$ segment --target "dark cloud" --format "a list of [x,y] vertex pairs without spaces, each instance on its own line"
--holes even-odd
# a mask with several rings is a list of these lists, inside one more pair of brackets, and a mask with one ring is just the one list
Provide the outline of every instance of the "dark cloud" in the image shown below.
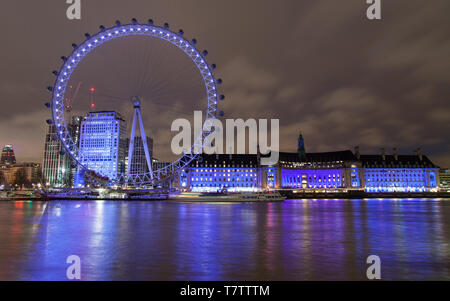
[[[169,22],[172,28],[183,28],[189,38],[198,38],[200,48],[208,48],[208,61],[218,63],[216,75],[225,81],[221,89],[227,97],[222,107],[228,118],[279,118],[281,127],[281,149],[294,151],[299,130],[304,132],[308,151],[324,151],[361,146],[363,152],[377,152],[380,147],[398,147],[403,153],[412,153],[414,148],[420,147],[440,165],[450,166],[450,59],[450,20],[448,16],[450,5],[448,0],[423,1],[411,0],[383,1],[383,21],[370,22],[365,17],[366,4],[364,0],[328,1],[262,1],[258,0],[234,1],[208,1],[204,0],[174,1],[83,1],[82,21],[68,21],[65,16],[66,1],[57,1],[9,2],[2,5],[0,25],[4,29],[0,51],[0,93],[2,108],[0,112],[0,143],[16,144],[19,160],[41,161],[46,113],[42,105],[50,97],[44,88],[53,82],[50,71],[60,66],[59,56],[70,53],[72,43],[81,41],[85,32],[96,32],[99,24],[112,25],[115,19],[127,21],[134,17],[142,21],[152,18],[158,23]],[[168,62],[177,57],[162,49],[156,51],[156,63],[146,56],[148,45],[133,44],[137,50],[120,43],[115,47],[105,47],[79,70],[78,80],[86,81],[84,85],[95,84],[106,95],[97,99],[98,106],[108,106],[111,94],[126,100],[133,92],[144,96],[147,126],[161,149],[167,149],[171,133],[168,127],[173,117],[184,117],[195,108],[201,108],[203,100],[195,75],[182,61],[172,67]],[[125,101],[114,106],[128,114],[130,110]],[[80,97],[80,108],[90,100],[87,93]],[[181,95],[173,89],[179,86],[184,87]],[[158,75],[165,80],[157,84]],[[138,78],[148,78],[140,83]]]

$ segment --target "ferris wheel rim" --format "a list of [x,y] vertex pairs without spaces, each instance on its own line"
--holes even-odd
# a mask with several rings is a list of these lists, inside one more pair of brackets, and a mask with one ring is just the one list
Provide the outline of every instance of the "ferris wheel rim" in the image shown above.
[[[115,26],[107,28],[100,26],[100,31],[93,35],[86,34],[86,40],[79,45],[72,44],[74,49],[68,57],[62,57],[63,63],[56,75],[55,82],[51,88],[52,96],[51,106],[52,116],[52,120],[57,136],[67,153],[76,164],[84,170],[94,172],[81,163],[78,152],[78,147],[68,129],[64,112],[64,99],[67,89],[68,84],[72,74],[82,60],[91,52],[108,41],[130,36],[148,36],[163,40],[173,45],[179,49],[190,58],[197,68],[203,80],[206,92],[207,100],[206,116],[205,120],[211,119],[215,119],[218,113],[218,97],[216,81],[212,70],[214,65],[209,65],[206,60],[207,51],[200,52],[195,46],[196,40],[189,41],[183,37],[183,31],[181,30],[177,33],[169,29],[167,22],[163,27],[155,25],[151,21],[147,24],[138,23],[134,18],[130,24],[121,24],[117,21]],[[140,184],[153,184],[160,180],[164,175],[172,174],[184,168],[200,155],[194,151],[203,140],[208,133],[202,130],[201,135],[195,138],[188,154],[184,154],[168,165],[152,172],[153,177],[150,182],[148,173],[134,175],[140,180]],[[117,179],[108,179],[109,184],[114,184],[121,180],[129,181],[122,173]]]

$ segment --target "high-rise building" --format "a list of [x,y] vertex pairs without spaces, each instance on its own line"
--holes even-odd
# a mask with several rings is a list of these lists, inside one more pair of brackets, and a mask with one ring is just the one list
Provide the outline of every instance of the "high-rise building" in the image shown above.
[[[140,174],[150,172],[147,163],[146,158],[143,141],[142,142],[142,137],[138,136],[134,139],[133,155],[132,158],[132,162],[129,162],[128,158],[130,157],[127,152],[127,160],[126,164],[128,173],[132,175],[136,174]],[[153,139],[147,136],[147,144],[151,159],[153,156]],[[129,143],[129,139],[127,139],[127,146]]]
[[[42,165],[42,170],[43,182],[46,186],[53,187],[68,187],[73,185],[73,181],[76,168],[72,166],[70,156],[64,152],[62,144],[58,138],[54,125],[49,125],[47,131],[45,139],[43,164]],[[82,117],[78,116],[73,116],[70,123],[67,126],[70,133],[75,143],[78,144],[79,138],[79,134]]]
[[56,129],[54,125],[48,125],[47,132],[45,138],[43,159],[42,170],[43,184],[49,187],[63,187],[70,186],[70,160],[66,154],[63,154],[63,147],[61,141],[57,137]]
[[81,123],[79,150],[79,155],[80,163],[88,169],[96,172],[111,179],[117,179],[120,174],[125,172],[126,135],[126,123],[119,113],[111,111],[105,112],[93,112],[87,113],[86,117]]
[[[71,120],[71,122],[68,126],[68,129],[71,136],[77,146],[79,146],[79,142],[81,126],[81,121],[82,123],[83,117],[81,116],[73,116]],[[69,181],[72,187],[75,185],[75,176],[77,172],[77,165],[73,161],[71,165],[71,170],[69,178]]]
[[2,150],[1,157],[1,164],[7,164],[12,165],[16,163],[16,160],[14,152],[13,147],[12,145],[5,145]]

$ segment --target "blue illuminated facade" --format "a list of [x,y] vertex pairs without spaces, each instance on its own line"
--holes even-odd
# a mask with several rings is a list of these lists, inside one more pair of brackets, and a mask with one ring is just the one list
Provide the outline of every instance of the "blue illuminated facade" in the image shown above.
[[[116,112],[92,112],[87,114],[85,120],[82,121],[81,125],[79,145],[79,157],[80,163],[87,168],[111,179],[116,179],[119,175],[125,171],[126,132],[126,124],[124,119]],[[82,181],[77,181],[79,185]]]
[[184,171],[181,173],[180,180],[182,188],[187,188],[191,191],[198,192],[219,192],[225,190],[231,192],[246,192],[257,191],[260,187],[260,170],[256,155],[207,155],[203,154],[200,159],[192,162],[188,172]]
[[273,166],[262,168],[262,172],[263,184],[261,188],[278,189],[291,189],[309,191],[335,192],[346,189],[361,189],[360,170],[361,164],[351,151],[347,150],[345,151],[318,153],[313,153],[299,152],[295,153],[279,152],[279,162]]
[[182,171],[180,175],[180,186],[184,189],[197,192],[215,192],[224,190],[231,191],[252,191],[268,189],[284,189],[308,192],[322,192],[326,193],[335,192],[364,191],[369,193],[392,192],[430,192],[437,191],[439,183],[439,169],[427,157],[420,154],[414,155],[360,155],[349,150],[335,152],[319,153],[306,153],[301,156],[296,153],[280,152],[278,163],[272,166],[260,166],[260,155],[201,155],[199,160],[193,162],[189,168]]
[[339,188],[343,187],[343,174],[341,169],[304,169],[306,170],[298,169],[289,169],[281,168],[282,180],[282,188],[301,188],[318,189],[335,188]]
[[366,192],[374,193],[381,192],[428,192],[437,191],[438,187],[439,168],[432,163],[428,158],[420,153],[413,155],[387,155],[383,154],[379,155],[361,155],[360,157],[363,167],[365,186]]

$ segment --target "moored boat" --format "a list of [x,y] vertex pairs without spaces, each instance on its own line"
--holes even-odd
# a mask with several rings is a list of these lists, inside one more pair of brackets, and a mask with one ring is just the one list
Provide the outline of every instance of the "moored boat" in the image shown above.
[[270,192],[260,192],[238,193],[207,193],[185,192],[178,194],[174,195],[170,195],[169,200],[175,201],[188,202],[277,202],[284,201],[285,197],[278,192],[268,191]]

